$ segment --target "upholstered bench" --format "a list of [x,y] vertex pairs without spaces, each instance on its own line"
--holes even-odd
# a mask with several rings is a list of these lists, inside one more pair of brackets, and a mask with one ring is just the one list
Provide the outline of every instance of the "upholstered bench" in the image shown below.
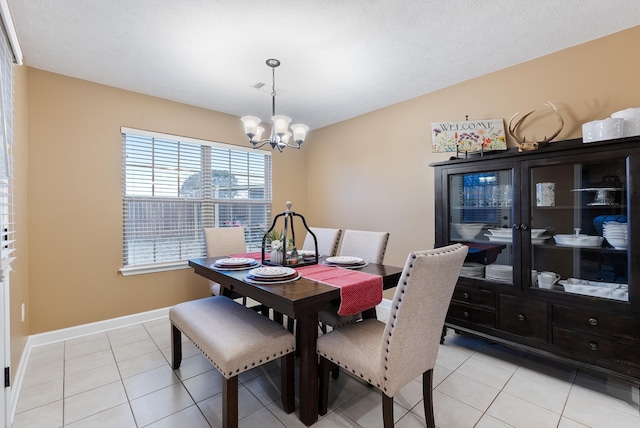
[[276,359],[281,358],[281,396],[284,410],[288,413],[294,412],[294,363],[295,337],[282,326],[246,307],[224,296],[215,296],[179,304],[170,309],[169,316],[172,326],[172,368],[179,369],[182,357],[181,334],[185,334],[203,353],[223,376],[223,427],[238,427],[238,374]]

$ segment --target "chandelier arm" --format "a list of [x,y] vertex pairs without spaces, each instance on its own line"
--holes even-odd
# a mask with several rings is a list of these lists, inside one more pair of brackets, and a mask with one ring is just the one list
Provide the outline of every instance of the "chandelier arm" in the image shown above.
[[252,144],[254,149],[258,149],[266,145],[271,143],[271,140],[269,139],[262,139],[262,140],[254,142],[255,141],[251,141]]

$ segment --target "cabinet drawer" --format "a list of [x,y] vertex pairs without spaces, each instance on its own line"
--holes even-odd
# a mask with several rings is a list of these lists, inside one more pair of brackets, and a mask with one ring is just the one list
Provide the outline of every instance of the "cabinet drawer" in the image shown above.
[[520,299],[510,296],[504,295],[500,295],[499,300],[500,305],[499,312],[499,329],[504,331],[522,336],[528,338],[543,341],[547,341],[547,304],[543,302]]
[[449,308],[448,317],[466,322],[493,328],[495,328],[495,311],[489,310],[467,305],[452,303]]
[[477,306],[481,306],[487,308],[495,309],[495,293],[491,291],[483,290],[460,286],[456,286],[451,300]]
[[640,340],[640,320],[624,317],[614,314],[603,313],[590,310],[580,309],[559,305],[553,305],[553,320],[554,326],[564,327],[581,330],[588,333],[620,337],[625,339]]
[[[626,343],[585,333],[581,333],[566,329],[554,326],[553,331],[553,344],[571,351],[586,354],[598,360],[612,360],[616,362],[631,362],[637,360],[637,344],[632,342]],[[638,366],[637,361],[631,364]]]

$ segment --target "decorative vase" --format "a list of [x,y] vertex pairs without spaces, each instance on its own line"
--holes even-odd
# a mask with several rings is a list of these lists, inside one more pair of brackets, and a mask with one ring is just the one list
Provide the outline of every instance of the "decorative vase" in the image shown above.
[[272,250],[270,253],[270,257],[269,261],[274,264],[277,264],[281,265],[283,262],[283,253],[278,250]]

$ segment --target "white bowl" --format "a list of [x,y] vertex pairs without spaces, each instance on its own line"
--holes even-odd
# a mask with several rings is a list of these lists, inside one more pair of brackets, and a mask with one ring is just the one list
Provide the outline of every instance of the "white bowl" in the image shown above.
[[486,225],[483,223],[451,223],[454,229],[463,240],[471,240],[475,238]]
[[624,249],[628,248],[628,241],[625,236],[625,238],[614,238],[610,237],[606,237],[607,242],[615,248],[618,249]]
[[497,229],[488,229],[488,230],[491,234],[495,236],[506,237],[511,237],[512,235],[512,229],[510,228],[501,228]]
[[554,237],[557,244],[561,245],[581,247],[596,247],[600,246],[605,238],[598,236],[593,236],[581,234],[579,235],[571,234],[558,234],[554,236]]
[[531,229],[531,237],[533,238],[537,238],[541,236],[542,234],[546,232],[546,229]]

